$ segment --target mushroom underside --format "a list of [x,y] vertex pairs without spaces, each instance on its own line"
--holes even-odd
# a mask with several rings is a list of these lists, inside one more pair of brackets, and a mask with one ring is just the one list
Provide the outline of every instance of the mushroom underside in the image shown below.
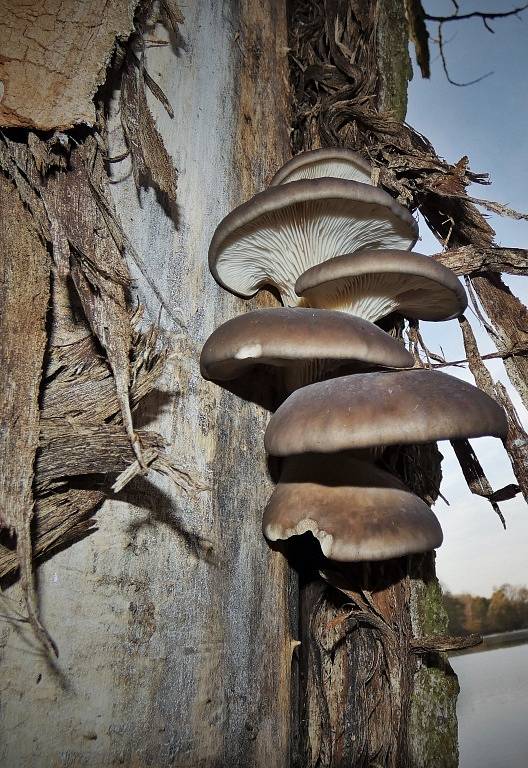
[[327,159],[306,163],[293,169],[277,182],[283,184],[302,179],[329,178],[336,178],[360,182],[368,184],[372,184],[370,172],[363,168],[349,161],[336,159]]
[[298,277],[309,268],[341,254],[363,249],[405,249],[413,245],[414,234],[408,223],[397,216],[387,207],[377,204],[333,198],[324,198],[294,204],[257,216],[254,220],[231,233],[222,244],[215,263],[216,272],[221,283],[236,293],[248,297],[267,284],[279,289],[285,305],[296,306],[301,303],[293,288]]
[[455,294],[444,286],[424,277],[406,273],[373,273],[332,280],[306,290],[302,296],[302,306],[321,308],[337,309],[370,321],[375,322],[393,312],[397,312],[411,318],[426,320],[447,320],[457,316],[460,311],[460,304]]

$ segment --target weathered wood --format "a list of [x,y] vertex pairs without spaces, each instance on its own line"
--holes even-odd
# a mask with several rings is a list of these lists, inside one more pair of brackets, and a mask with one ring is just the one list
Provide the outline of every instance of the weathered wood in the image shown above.
[[449,249],[433,256],[437,260],[452,270],[458,275],[472,275],[476,273],[489,272],[507,273],[517,275],[528,275],[528,251],[520,248],[506,248],[495,246],[488,248],[479,248],[469,245],[462,247]]
[[[0,763],[25,767],[68,762],[68,766],[146,766],[282,768],[290,761],[290,669],[292,653],[288,606],[289,569],[283,556],[270,550],[261,534],[261,514],[270,489],[262,440],[267,413],[200,379],[196,350],[219,323],[252,306],[218,288],[207,268],[207,249],[214,227],[230,209],[264,186],[288,154],[287,44],[284,7],[280,0],[261,4],[254,0],[225,4],[207,0],[187,6],[176,53],[172,47],[148,49],[146,63],[176,109],[174,121],[147,94],[160,131],[179,172],[177,230],[149,191],[138,194],[129,173],[129,159],[116,167],[115,202],[125,228],[170,308],[183,314],[187,324],[183,338],[174,333],[175,361],[158,394],[138,416],[139,426],[148,422],[170,442],[173,461],[206,481],[210,489],[194,497],[177,496],[173,486],[160,480],[157,491],[140,483],[120,501],[109,503],[98,514],[99,531],[40,567],[43,614],[61,646],[60,666],[64,687],[38,656],[29,653],[23,624],[2,624],[1,729]],[[158,308],[147,283],[139,277],[140,293],[148,298],[154,317]],[[8,596],[18,600],[19,591],[12,587]],[[114,155],[123,148],[120,143],[111,147]]]
[[65,129],[80,123],[94,124],[95,120],[93,98],[98,87],[104,82],[108,65],[117,39],[125,40],[131,31],[136,0],[115,0],[109,3],[104,0],[49,0],[44,4],[39,0],[0,0],[0,79],[2,86],[0,93],[0,125],[6,127],[30,127],[44,130]]

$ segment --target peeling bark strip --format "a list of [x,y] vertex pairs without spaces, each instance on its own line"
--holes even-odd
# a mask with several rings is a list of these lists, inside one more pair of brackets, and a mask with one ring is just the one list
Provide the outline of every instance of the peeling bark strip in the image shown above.
[[488,248],[480,248],[473,246],[465,246],[458,248],[453,248],[438,254],[433,257],[452,270],[459,276],[487,272],[507,273],[517,275],[528,275],[528,250],[517,248],[506,248],[495,246]]
[[163,141],[157,129],[154,118],[148,106],[145,90],[145,76],[143,56],[136,65],[135,56],[130,52],[123,74],[120,104],[122,123],[126,141],[131,155],[134,177],[137,188],[152,186],[160,193],[163,204],[170,210],[174,205],[176,199],[177,181],[177,173],[168,154]]
[[[522,426],[514,406],[504,386],[498,382],[494,382],[491,375],[480,357],[476,340],[469,322],[463,317],[460,322],[470,370],[478,387],[497,400],[503,407],[508,417],[509,425],[508,435],[503,442],[511,462],[513,471],[525,500],[528,501],[528,435]],[[493,499],[494,494],[485,493],[495,510],[499,510]],[[488,485],[485,490],[491,490]]]
[[93,98],[97,89],[105,81],[107,68],[117,40],[125,40],[132,30],[134,10],[138,0],[49,0],[44,4],[39,0],[0,0],[0,80],[3,84],[3,94],[0,98],[0,125],[4,127],[27,127],[41,130],[68,129],[80,123],[93,125],[96,119]]
[[17,553],[29,617],[39,639],[47,647],[53,646],[39,620],[33,578],[30,525],[33,515],[32,486],[35,458],[39,437],[39,418],[38,401],[46,339],[45,323],[50,291],[50,267],[48,255],[33,228],[30,214],[25,210],[13,184],[0,173],[0,210],[2,214],[2,224],[0,228],[0,262],[2,266],[2,279],[0,287],[0,419],[0,529],[6,528],[15,533],[17,538]]

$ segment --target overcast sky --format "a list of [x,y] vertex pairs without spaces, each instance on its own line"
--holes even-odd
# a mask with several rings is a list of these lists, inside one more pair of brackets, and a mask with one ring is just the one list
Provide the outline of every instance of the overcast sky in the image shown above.
[[[439,154],[452,163],[468,154],[472,170],[491,173],[492,186],[474,186],[471,191],[475,196],[499,201],[523,212],[528,211],[527,175],[528,167],[528,105],[526,79],[528,68],[528,16],[526,12],[523,21],[513,18],[494,22],[495,35],[486,31],[481,21],[458,22],[444,26],[445,50],[451,77],[460,82],[474,79],[492,70],[494,74],[477,84],[461,88],[449,84],[442,70],[435,45],[431,44],[432,74],[430,81],[422,80],[413,58],[414,78],[410,85],[407,121],[430,139]],[[501,583],[528,584],[528,507],[521,496],[500,505],[508,523],[505,532],[488,502],[469,492],[449,443],[440,443],[444,456],[442,493],[449,499],[450,507],[439,500],[434,507],[444,530],[444,543],[437,553],[437,572],[442,583],[452,591],[488,595]],[[484,438],[471,441],[495,489],[514,481],[510,464],[499,440]],[[447,359],[464,358],[457,320],[446,323],[422,323],[422,330],[429,347],[435,352],[441,347]],[[497,233],[497,243],[528,248],[528,223],[490,216],[489,220]],[[528,426],[528,414],[511,386],[501,362],[491,361],[488,367],[494,377],[507,385],[524,424]],[[422,219],[420,224],[421,240],[414,249],[429,254],[441,250]],[[506,276],[505,281],[522,301],[528,304],[528,278]],[[489,338],[472,313],[467,311],[483,354],[495,350]],[[446,0],[425,0],[426,11],[439,15],[453,13],[453,3]],[[484,8],[483,2],[460,2],[461,13]],[[485,3],[486,8],[503,11],[511,7],[508,0]],[[448,372],[473,381],[471,374],[452,368]]]

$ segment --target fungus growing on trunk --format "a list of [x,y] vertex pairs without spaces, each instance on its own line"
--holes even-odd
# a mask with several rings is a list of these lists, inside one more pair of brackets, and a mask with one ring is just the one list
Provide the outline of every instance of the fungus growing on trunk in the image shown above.
[[[467,306],[466,292],[454,273],[429,257],[409,252],[417,238],[417,225],[410,213],[384,191],[370,184],[370,167],[364,159],[348,150],[324,149],[298,155],[279,170],[269,188],[228,214],[216,229],[209,250],[209,267],[221,287],[246,298],[265,286],[277,288],[286,307],[253,311],[227,322],[210,335],[201,354],[201,374],[250,399],[246,378],[262,393],[262,384],[272,388],[275,400],[288,396],[269,421],[264,440],[267,453],[284,458],[281,478],[264,511],[263,530],[269,540],[287,539],[310,531],[318,539],[325,557],[344,562],[388,559],[437,548],[442,542],[442,530],[430,507],[392,475],[372,463],[385,446],[491,435],[505,438],[508,426],[503,409],[480,389],[446,374],[423,369],[364,372],[366,368],[410,368],[414,360],[401,344],[372,323],[395,311],[415,319],[445,320],[461,315]],[[258,366],[266,375],[253,375]]]
[[295,286],[296,293],[303,298],[305,306],[339,309],[374,322],[395,311],[407,317],[431,321],[449,320],[462,315],[467,306],[466,290],[452,271],[430,257],[409,251],[395,250],[363,250],[359,252],[339,256],[310,268],[297,279]]
[[348,149],[335,147],[333,148],[323,148],[309,151],[299,154],[286,163],[276,174],[270,183],[271,187],[302,179],[324,178],[338,178],[371,184],[371,165],[360,154]]
[[265,370],[264,377],[271,380],[281,394],[288,393],[301,386],[341,372],[348,373],[376,368],[411,368],[415,360],[401,342],[391,337],[372,323],[341,312],[326,310],[281,307],[253,311],[231,319],[215,330],[205,343],[200,357],[201,373],[204,378],[221,382],[239,378],[256,365]]
[[343,179],[319,178],[295,181],[270,188],[256,195],[226,216],[216,229],[209,250],[209,266],[214,277],[224,288],[243,297],[252,297],[262,286],[273,286],[279,289],[284,305],[295,306],[301,302],[294,289],[297,278],[311,267],[339,255],[362,249],[412,248],[417,239],[417,225],[412,215],[387,193],[377,187]]
[[310,531],[318,541],[326,558],[346,562],[388,559],[430,550],[441,545],[443,536],[439,522],[427,504],[407,489],[396,477],[374,465],[346,454],[336,456],[306,455],[286,458],[280,480],[266,507],[263,518],[263,532],[270,541],[284,540]]

